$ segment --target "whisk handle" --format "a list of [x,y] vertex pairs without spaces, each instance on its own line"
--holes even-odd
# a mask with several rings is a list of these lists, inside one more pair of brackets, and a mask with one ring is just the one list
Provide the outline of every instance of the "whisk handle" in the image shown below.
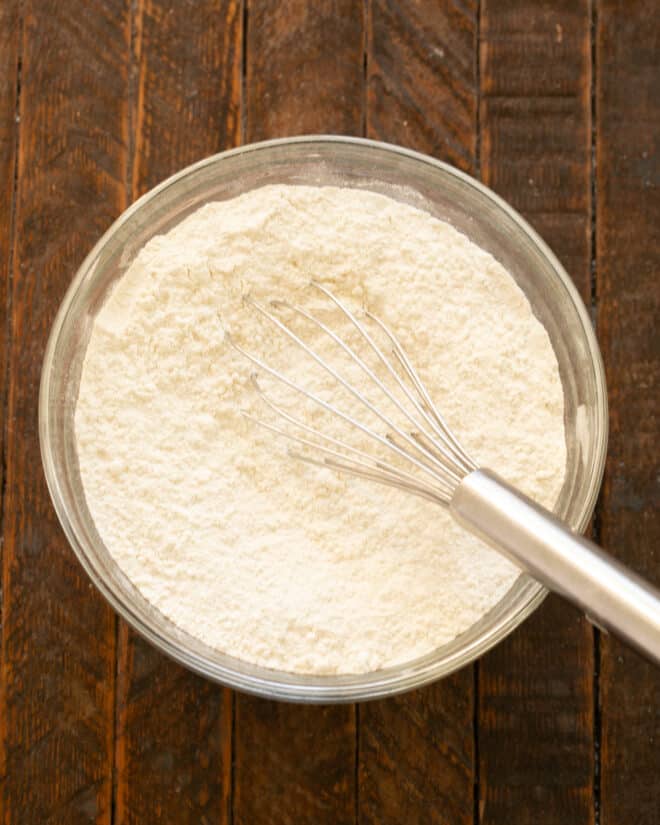
[[581,607],[595,624],[618,635],[656,663],[660,665],[660,592],[606,553],[594,543],[574,533],[552,514],[532,501],[488,470],[477,470],[466,476],[455,491],[449,508],[457,521],[500,551],[548,587]]

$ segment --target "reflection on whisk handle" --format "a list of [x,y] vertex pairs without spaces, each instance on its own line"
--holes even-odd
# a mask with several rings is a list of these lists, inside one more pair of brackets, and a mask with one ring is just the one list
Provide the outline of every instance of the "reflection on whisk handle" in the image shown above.
[[458,522],[503,553],[549,588],[565,597],[583,609],[595,624],[618,635],[656,663],[660,665],[660,592],[621,564],[592,542],[574,533],[552,514],[532,501],[487,470],[476,470],[467,475],[456,489],[449,508]]

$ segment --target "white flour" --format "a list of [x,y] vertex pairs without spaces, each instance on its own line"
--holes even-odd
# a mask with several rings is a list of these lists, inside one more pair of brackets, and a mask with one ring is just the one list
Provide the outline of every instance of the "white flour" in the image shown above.
[[[239,342],[312,387],[340,400],[330,378],[314,372],[302,353],[294,351],[241,300],[246,292],[263,301],[284,297],[321,312],[327,303],[307,285],[313,276],[357,308],[366,304],[398,334],[451,427],[472,455],[547,506],[553,505],[562,485],[565,463],[562,390],[551,342],[514,281],[494,259],[448,225],[423,212],[377,194],[353,189],[271,186],[203,208],[143,249],[98,315],[85,360],[76,415],[79,461],[88,504],[102,539],[121,568],[155,607],[186,631],[232,656],[273,668],[318,674],[365,672],[422,656],[468,628],[503,596],[518,574],[507,561],[459,528],[442,508],[398,491],[309,467],[288,458],[280,440],[240,418],[240,407],[265,415],[249,380],[251,368],[224,340],[225,329]],[[297,405],[290,391],[277,396]]]

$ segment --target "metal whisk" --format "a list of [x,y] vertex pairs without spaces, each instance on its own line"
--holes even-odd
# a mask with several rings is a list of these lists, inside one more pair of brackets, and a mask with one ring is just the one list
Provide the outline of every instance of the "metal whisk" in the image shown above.
[[[258,369],[319,409],[341,421],[349,429],[367,437],[374,451],[355,446],[346,438],[335,437],[293,414],[263,391],[255,373],[251,379],[265,406],[275,413],[281,426],[243,412],[244,417],[302,447],[288,453],[299,460],[398,488],[448,508],[456,520],[546,585],[581,607],[593,623],[620,636],[650,658],[660,664],[660,592],[588,540],[576,534],[553,515],[485,468],[480,468],[457,441],[396,336],[382,321],[365,309],[363,321],[325,286],[313,281],[312,286],[326,297],[358,336],[383,379],[344,337],[303,307],[278,300],[271,301],[268,308],[246,297],[248,303],[328,374],[369,413],[366,421],[306,388],[226,336],[229,343]],[[396,417],[372,401],[364,391],[303,340],[283,318],[284,314],[300,317],[323,333],[367,378],[369,388],[377,388]],[[387,354],[371,330],[387,343]],[[384,425],[384,435],[369,419]]]

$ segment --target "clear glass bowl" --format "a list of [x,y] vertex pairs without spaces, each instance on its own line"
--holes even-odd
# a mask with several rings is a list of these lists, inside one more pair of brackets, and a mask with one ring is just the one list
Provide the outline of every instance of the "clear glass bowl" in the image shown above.
[[50,492],[65,533],[87,573],[118,613],[160,650],[191,669],[234,688],[274,698],[310,702],[334,702],[376,698],[418,687],[451,673],[479,657],[510,632],[541,603],[547,591],[539,584],[523,574],[491,611],[459,637],[422,658],[377,672],[346,676],[305,676],[257,667],[214,650],[178,628],[146,601],[113,561],[97,531],[86,504],[77,461],[74,417],[81,367],[95,316],[112,286],[148,239],[169,229],[206,202],[229,198],[265,184],[280,183],[330,184],[366,188],[418,206],[447,221],[491,253],[509,270],[529,299],[535,313],[547,329],[558,359],[564,391],[568,454],[566,479],[555,510],[573,529],[584,531],[592,514],[602,477],[607,441],[607,400],[602,362],[587,312],[565,271],[544,242],[514,210],[480,183],[451,167],[426,156],[391,145],[345,137],[302,137],[250,145],[208,158],[171,177],[136,202],[110,228],[84,261],[67,293],[53,327],[44,360],[39,403],[39,425],[43,463]]

